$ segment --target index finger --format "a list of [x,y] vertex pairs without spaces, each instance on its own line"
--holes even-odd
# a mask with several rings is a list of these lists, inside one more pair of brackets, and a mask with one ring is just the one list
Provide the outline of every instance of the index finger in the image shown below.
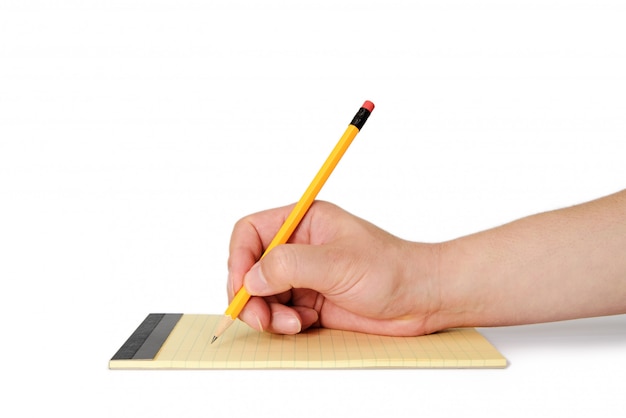
[[290,213],[294,205],[290,205],[279,208],[267,210],[250,215],[240,219],[235,225],[231,237],[229,249],[228,270],[228,283],[227,287],[229,302],[233,298],[235,294],[243,285],[243,277],[261,257],[265,248],[269,245],[274,236]]

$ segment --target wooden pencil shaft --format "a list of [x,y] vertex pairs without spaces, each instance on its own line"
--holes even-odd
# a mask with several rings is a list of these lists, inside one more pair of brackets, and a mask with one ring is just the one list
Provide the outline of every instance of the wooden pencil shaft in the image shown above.
[[[323,186],[338,163],[368,118],[375,105],[367,100],[357,113],[320,169],[275,236],[263,253],[262,258],[277,246],[287,242],[314,201]],[[251,296],[244,287],[240,288],[225,311],[224,318],[220,323],[212,342],[224,332],[240,314]]]

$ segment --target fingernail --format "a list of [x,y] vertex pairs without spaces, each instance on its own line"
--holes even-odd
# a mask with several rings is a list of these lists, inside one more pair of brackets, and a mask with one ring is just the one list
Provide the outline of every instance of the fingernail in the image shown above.
[[249,293],[255,295],[262,295],[267,288],[267,282],[263,274],[259,264],[257,262],[250,270],[246,275],[244,279],[244,284]]
[[235,293],[234,287],[233,284],[232,275],[230,271],[228,272],[227,285],[227,289],[228,295],[230,300],[231,299],[234,297]]
[[276,330],[282,333],[289,334],[298,334],[301,330],[301,324],[298,318],[292,314],[284,313],[274,313],[272,321],[273,322],[272,327]]
[[256,314],[254,315],[259,328],[258,330],[262,332],[264,331],[264,329],[261,322],[259,317]]

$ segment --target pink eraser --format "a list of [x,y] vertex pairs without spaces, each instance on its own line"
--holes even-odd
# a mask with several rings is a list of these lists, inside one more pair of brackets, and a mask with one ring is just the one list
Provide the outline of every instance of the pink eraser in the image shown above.
[[372,112],[375,106],[371,101],[366,100],[361,107],[364,108],[370,112]]

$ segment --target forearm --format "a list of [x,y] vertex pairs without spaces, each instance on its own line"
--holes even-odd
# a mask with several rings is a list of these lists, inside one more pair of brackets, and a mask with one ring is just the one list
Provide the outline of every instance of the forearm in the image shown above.
[[449,325],[490,326],[543,322],[584,317],[626,313],[626,190],[616,194],[577,206],[527,217],[503,226],[442,244],[439,275],[442,304],[441,321]]

